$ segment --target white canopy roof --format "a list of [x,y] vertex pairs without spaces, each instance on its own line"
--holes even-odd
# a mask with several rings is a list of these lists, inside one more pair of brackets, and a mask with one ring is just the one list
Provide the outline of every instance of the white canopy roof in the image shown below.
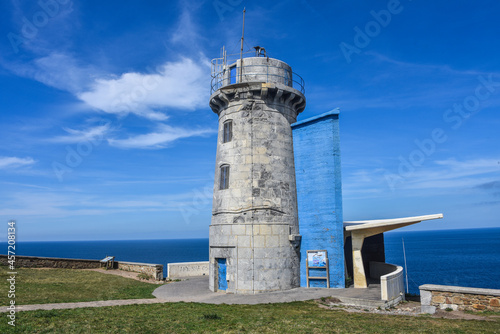
[[402,227],[414,224],[423,221],[443,218],[443,214],[433,214],[429,215],[410,217],[390,219],[371,220],[359,221],[350,221],[344,222],[344,227],[346,232],[357,231],[370,232],[374,232],[376,234],[388,231]]

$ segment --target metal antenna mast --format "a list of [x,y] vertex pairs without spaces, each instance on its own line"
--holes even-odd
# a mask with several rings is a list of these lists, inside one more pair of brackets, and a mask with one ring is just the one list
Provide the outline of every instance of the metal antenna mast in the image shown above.
[[403,249],[404,257],[405,272],[406,276],[406,292],[409,293],[408,284],[408,275],[406,261],[406,255],[405,251],[404,238],[402,238]]
[[245,18],[246,8],[244,8],[243,12],[243,16],[242,35],[241,39],[240,58],[240,83],[242,80],[242,72],[243,64],[242,60],[243,56],[244,36],[245,22]]

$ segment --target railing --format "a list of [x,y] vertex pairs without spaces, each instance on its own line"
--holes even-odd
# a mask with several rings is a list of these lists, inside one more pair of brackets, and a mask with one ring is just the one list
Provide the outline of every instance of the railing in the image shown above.
[[293,88],[305,95],[305,82],[299,75],[286,68],[269,65],[245,65],[241,67],[234,66],[226,67],[219,71],[212,74],[211,87],[211,94],[224,86],[245,82],[261,82],[280,83]]
[[373,278],[380,279],[381,293],[381,299],[383,300],[390,301],[395,299],[400,298],[404,299],[404,286],[403,267],[391,264],[379,262],[373,262],[373,261],[369,263],[370,267],[370,276]]

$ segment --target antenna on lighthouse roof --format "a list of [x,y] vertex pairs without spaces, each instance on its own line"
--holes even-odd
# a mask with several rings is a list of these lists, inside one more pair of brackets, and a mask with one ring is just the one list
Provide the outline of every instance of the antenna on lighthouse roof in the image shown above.
[[245,19],[246,8],[245,7],[243,11],[243,15],[242,34],[241,40],[240,57],[240,81],[239,79],[240,83],[242,79],[242,68],[243,64],[242,62],[243,56],[244,38]]

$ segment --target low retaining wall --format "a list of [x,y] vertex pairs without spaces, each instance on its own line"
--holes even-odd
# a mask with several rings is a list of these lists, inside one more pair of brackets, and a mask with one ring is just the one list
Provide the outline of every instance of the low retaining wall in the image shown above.
[[140,263],[128,262],[119,261],[115,267],[120,270],[135,272],[144,273],[152,277],[156,280],[163,280],[163,265],[157,264]]
[[168,271],[168,277],[171,278],[187,277],[209,275],[209,260],[204,262],[196,262],[174,263],[168,263],[167,267]]
[[376,279],[380,279],[381,291],[381,299],[386,301],[390,301],[398,299],[403,300],[405,295],[404,286],[403,267],[395,265],[381,262],[373,262],[373,261],[369,263],[370,267],[370,276]]
[[[43,257],[25,256],[21,256],[15,255],[15,267],[38,268],[53,268],[76,269],[88,269],[99,268],[100,264],[99,260],[77,259],[57,258]],[[0,263],[4,265],[8,265],[8,259],[7,255],[0,255]]]
[[466,310],[471,311],[481,311],[483,310],[500,311],[500,289],[489,289],[475,288],[427,284],[419,287],[421,299],[421,312],[433,314],[438,309]]
[[[100,268],[101,264],[99,260],[78,259],[58,258],[43,257],[23,256],[15,256],[15,267],[36,268],[52,268],[75,269],[91,269]],[[113,269],[118,269],[128,271],[148,274],[156,280],[163,280],[163,265],[158,264],[138,263],[131,262],[115,261]],[[0,264],[8,265],[8,259],[7,255],[0,255]]]

